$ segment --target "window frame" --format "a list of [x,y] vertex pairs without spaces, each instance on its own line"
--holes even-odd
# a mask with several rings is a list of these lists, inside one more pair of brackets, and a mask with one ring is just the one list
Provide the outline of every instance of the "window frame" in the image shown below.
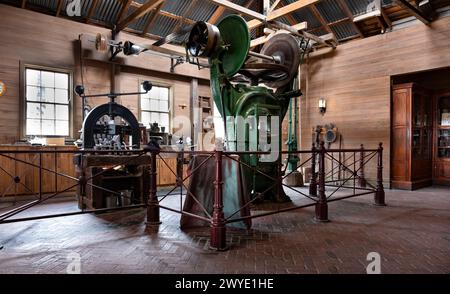
[[[138,119],[141,124],[142,122],[142,113],[143,111],[147,112],[164,113],[168,113],[169,117],[169,122],[168,131],[166,128],[166,133],[172,133],[173,111],[173,90],[174,86],[171,84],[157,81],[151,80],[153,86],[156,87],[161,87],[168,88],[168,96],[169,94],[168,101],[169,106],[168,108],[168,112],[160,111],[152,111],[142,110],[141,103],[142,95],[144,94],[139,94],[138,109]],[[147,81],[144,79],[140,79],[138,85],[138,91],[141,91],[141,86],[144,81]],[[143,125],[147,128],[150,128],[150,125],[146,126],[147,125]]]
[[[20,103],[21,103],[20,110],[20,138],[24,140],[30,135],[26,135],[27,108],[27,97],[26,99],[27,89],[26,70],[31,69],[43,71],[48,71],[56,73],[61,73],[68,74],[69,83],[68,88],[68,97],[69,101],[68,105],[69,109],[69,133],[67,136],[55,135],[39,135],[39,137],[46,138],[59,137],[63,137],[71,140],[74,136],[74,119],[73,78],[73,70],[68,68],[42,65],[38,65],[30,63],[20,63],[20,98],[21,96]],[[57,105],[57,103],[49,103],[52,104]]]

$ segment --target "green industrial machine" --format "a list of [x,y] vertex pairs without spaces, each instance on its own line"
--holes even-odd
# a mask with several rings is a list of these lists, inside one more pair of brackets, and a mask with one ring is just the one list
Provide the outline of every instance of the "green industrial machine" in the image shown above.
[[[225,131],[225,149],[231,151],[256,151],[271,152],[272,155],[262,154],[241,154],[244,185],[250,194],[252,199],[266,199],[279,202],[290,201],[289,197],[285,195],[281,185],[282,169],[282,151],[281,124],[288,110],[292,98],[301,96],[301,92],[295,88],[294,81],[297,75],[301,57],[301,51],[298,40],[288,33],[276,33],[264,45],[258,54],[250,51],[250,35],[246,22],[242,17],[235,15],[228,15],[216,26],[203,22],[196,23],[190,33],[186,48],[189,58],[207,57],[209,59],[211,91],[215,102],[223,118]],[[274,179],[268,178],[267,174]]]

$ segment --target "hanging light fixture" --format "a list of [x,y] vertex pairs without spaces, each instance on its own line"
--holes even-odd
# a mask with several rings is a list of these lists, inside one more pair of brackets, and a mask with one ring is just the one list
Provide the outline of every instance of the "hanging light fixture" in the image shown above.
[[326,111],[326,99],[323,97],[322,96],[319,100],[319,109],[321,114],[323,115]]

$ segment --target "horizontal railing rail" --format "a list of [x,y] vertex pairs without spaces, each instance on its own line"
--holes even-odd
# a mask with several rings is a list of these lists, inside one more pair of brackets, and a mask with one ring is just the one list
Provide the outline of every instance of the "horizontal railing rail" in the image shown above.
[[[278,159],[278,174],[268,174],[242,160],[239,156],[246,155],[265,155],[271,152],[233,151],[216,150],[212,151],[143,149],[135,150],[46,150],[37,148],[36,150],[0,150],[0,158],[11,160],[38,170],[39,182],[39,191],[34,194],[37,199],[11,209],[0,214],[0,224],[67,216],[90,213],[109,212],[131,209],[146,208],[146,225],[160,225],[160,209],[171,211],[187,217],[196,219],[209,223],[211,228],[211,247],[218,250],[226,249],[226,225],[233,223],[295,210],[314,206],[316,221],[328,221],[328,203],[374,193],[374,200],[376,205],[385,205],[383,181],[383,148],[381,142],[377,149],[354,148],[346,149],[326,149],[323,143],[319,146],[312,145],[311,150],[285,151],[279,153],[283,155],[298,155],[302,158],[296,169],[287,171],[287,164]],[[111,208],[89,209],[53,214],[16,218],[12,218],[20,213],[45,202],[77,187],[83,192],[89,186],[116,196],[125,196],[120,192],[93,183],[90,181],[118,167],[126,165],[139,159],[142,155],[150,155],[149,191],[144,191],[143,203]],[[225,217],[223,209],[224,205],[223,184],[223,158],[238,164],[241,169],[247,169],[273,182],[271,186],[259,194],[263,195],[268,191],[274,189],[280,194],[289,191],[311,202],[288,207],[279,205],[275,210],[236,216],[245,209],[249,210],[259,197],[253,198],[243,203],[234,211]],[[119,155],[134,155],[114,164],[90,176],[81,171],[76,177],[59,171],[55,162],[55,169],[44,166],[42,157],[47,154],[100,155]],[[214,195],[212,209],[205,206],[197,195],[193,193],[185,182],[202,169],[210,160],[214,160]],[[74,182],[61,190],[45,196],[43,190],[44,171]],[[308,164],[311,174],[308,188],[304,189],[286,184],[284,180],[296,171],[307,169]],[[157,184],[158,168],[168,170],[176,179],[176,185],[164,193],[158,193]],[[21,177],[0,166],[0,173],[5,173],[12,181],[4,190],[11,189],[11,185],[19,185],[29,192],[34,190],[21,181]],[[185,175],[183,171],[186,156],[190,157],[199,155],[206,156]],[[376,185],[370,183],[364,178],[369,165],[375,158],[376,170]],[[202,212],[198,214],[183,210],[183,197],[192,199]],[[169,204],[164,204],[168,196],[180,196],[179,208],[175,208]],[[177,169],[171,168],[164,155],[177,155]],[[39,162],[29,161],[23,158],[16,158],[15,154],[34,154]],[[4,196],[7,191],[1,191],[0,195]],[[179,193],[175,192],[178,187]]]

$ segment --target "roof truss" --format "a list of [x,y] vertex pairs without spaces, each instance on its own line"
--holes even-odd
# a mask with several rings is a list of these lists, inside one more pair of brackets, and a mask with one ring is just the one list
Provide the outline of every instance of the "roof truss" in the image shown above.
[[[249,0],[243,5],[238,5],[230,0],[200,0],[192,1],[190,6],[186,9],[184,15],[177,15],[163,9],[165,0],[148,0],[142,4],[132,0],[111,0],[107,2],[120,1],[122,5],[114,24],[109,24],[92,18],[100,1],[93,0],[84,19],[80,18],[71,19],[78,21],[84,21],[88,23],[109,27],[115,27],[115,33],[124,30],[143,36],[165,40],[164,43],[177,38],[172,38],[180,29],[195,22],[190,16],[191,12],[204,1],[208,1],[218,7],[205,21],[216,24],[224,14],[230,11],[243,15],[250,19],[247,23],[251,31],[263,25],[274,28],[286,25],[278,20],[284,17],[284,22],[288,23],[291,30],[309,32],[333,33],[334,27],[343,23],[350,23],[356,35],[339,39],[341,41],[357,37],[363,38],[368,35],[373,35],[376,28],[367,21],[368,27],[363,16],[355,17],[349,7],[347,0],[335,0],[345,17],[334,22],[328,22],[317,5],[325,0],[299,0],[295,1],[277,0],[273,1],[265,0],[258,1],[258,5],[250,7],[255,0]],[[430,24],[436,8],[450,5],[450,0],[440,0],[438,5],[431,5],[431,0],[394,0],[395,5],[385,8],[380,5],[379,12],[372,16],[377,18],[377,22],[382,32],[392,27],[392,21],[399,19],[395,14],[399,15],[398,11],[403,11],[402,16],[413,15],[425,24]],[[168,36],[155,36],[149,33],[158,16],[163,16],[176,20],[176,24]],[[309,28],[295,12],[306,9],[310,11],[321,26]],[[140,31],[132,30],[127,26],[150,12],[147,22],[141,27]],[[31,1],[21,0],[17,2],[17,6],[38,11],[45,12],[45,8],[37,7]],[[60,17],[65,17],[64,6],[65,0],[58,0],[56,10],[53,8],[53,15]],[[257,34],[258,41],[252,42],[255,44],[266,40],[262,30],[258,29]],[[129,13],[132,7],[134,12]],[[390,15],[394,15],[392,20]],[[362,22],[354,23],[358,20]]]

